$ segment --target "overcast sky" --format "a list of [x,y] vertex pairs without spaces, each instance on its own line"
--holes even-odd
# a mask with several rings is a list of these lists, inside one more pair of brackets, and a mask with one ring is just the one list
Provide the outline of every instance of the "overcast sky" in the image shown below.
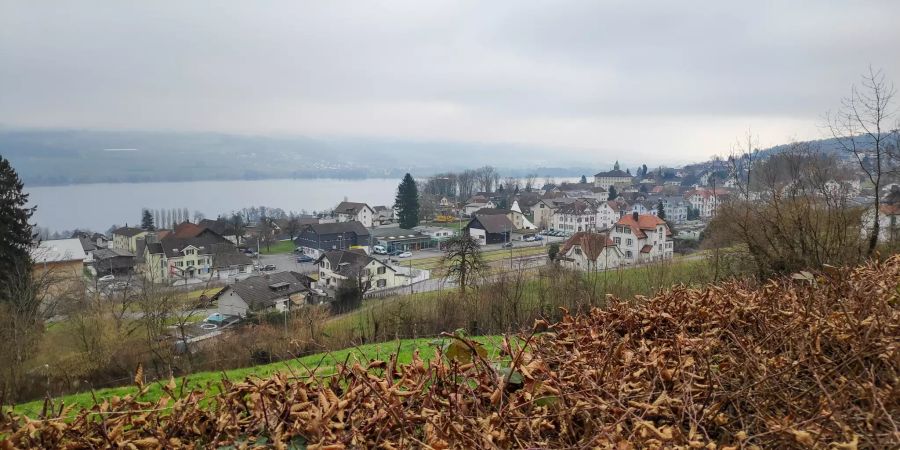
[[834,108],[870,63],[900,82],[900,1],[681,2],[669,1],[402,1],[143,1],[0,1],[0,124],[7,126],[216,131],[257,134],[283,134],[514,143],[579,151],[593,161],[628,154],[630,160],[689,161],[726,151],[750,127],[765,146],[792,140],[823,137],[821,115]]

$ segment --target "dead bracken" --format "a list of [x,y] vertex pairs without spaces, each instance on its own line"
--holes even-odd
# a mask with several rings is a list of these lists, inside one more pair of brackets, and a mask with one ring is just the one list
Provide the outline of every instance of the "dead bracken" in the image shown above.
[[0,448],[248,448],[259,447],[329,449],[350,448],[754,448],[897,448],[900,444],[900,353],[900,256],[885,261],[773,280],[761,286],[748,282],[730,282],[698,289],[678,287],[649,299],[626,300],[610,299],[608,306],[549,325],[539,321],[531,333],[504,340],[502,359],[488,360],[477,344],[460,335],[432,361],[424,362],[416,355],[410,365],[397,364],[395,360],[341,365],[336,375],[320,379],[284,375],[224,383],[222,394],[181,393],[174,379],[166,388],[169,395],[155,402],[142,401],[140,395],[104,400],[90,410],[74,412],[61,405],[48,405],[44,417],[30,418],[7,413],[0,424]]

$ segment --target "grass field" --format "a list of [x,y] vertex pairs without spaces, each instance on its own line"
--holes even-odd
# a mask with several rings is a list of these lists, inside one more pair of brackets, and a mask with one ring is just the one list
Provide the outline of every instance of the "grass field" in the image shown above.
[[[386,360],[395,352],[400,363],[411,363],[413,352],[418,349],[421,358],[426,361],[435,357],[434,346],[447,341],[443,338],[419,338],[365,345],[332,352],[311,355],[291,360],[225,371],[198,372],[177,380],[179,385],[185,383],[184,392],[196,389],[203,389],[210,393],[219,393],[223,377],[232,381],[242,380],[248,377],[268,377],[277,372],[289,373],[301,377],[314,373],[320,377],[334,373],[336,364],[358,361],[363,364],[373,360]],[[79,408],[88,408],[94,405],[94,396],[99,400],[116,396],[131,395],[138,391],[134,385],[125,387],[108,388],[65,396],[54,399],[58,408],[59,402]],[[474,337],[473,339],[484,344],[490,358],[496,358],[502,338],[498,336]],[[39,400],[18,405],[13,408],[15,412],[27,414],[32,417],[39,415],[45,401]],[[162,386],[166,380],[150,384],[149,390],[142,399],[146,401],[155,401],[163,395]]]
[[288,240],[284,241],[280,241],[270,244],[268,249],[263,245],[260,249],[260,253],[265,255],[270,254],[279,254],[290,253],[294,251],[295,245],[293,241]]
[[[511,256],[515,258],[545,254],[547,253],[547,247],[539,246],[534,247],[524,247],[508,249],[503,249],[486,251],[482,253],[483,260],[488,263],[507,259]],[[418,269],[433,270],[441,268],[441,261],[444,256],[437,256],[427,258],[415,259],[405,263],[399,263],[404,266],[410,265],[414,268]]]

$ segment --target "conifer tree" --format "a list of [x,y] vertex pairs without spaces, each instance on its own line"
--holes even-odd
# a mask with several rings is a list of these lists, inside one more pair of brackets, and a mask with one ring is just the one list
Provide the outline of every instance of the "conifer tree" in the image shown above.
[[415,181],[409,173],[407,173],[398,187],[397,194],[395,201],[395,207],[397,208],[400,228],[410,229],[418,225],[419,221],[419,200],[417,187]]

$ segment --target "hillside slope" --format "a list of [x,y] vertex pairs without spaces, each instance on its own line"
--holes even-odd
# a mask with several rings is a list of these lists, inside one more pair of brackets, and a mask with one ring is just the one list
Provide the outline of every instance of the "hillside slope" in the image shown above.
[[[900,438],[895,417],[900,417],[900,255],[885,262],[819,274],[801,274],[756,286],[746,282],[731,282],[699,289],[677,288],[652,298],[627,301],[611,299],[608,308],[565,319],[550,327],[536,322],[535,332],[524,337],[528,346],[505,343],[499,360],[473,352],[478,345],[460,336],[441,357],[426,363],[415,353],[408,365],[391,360],[337,367],[337,374],[323,379],[296,379],[280,374],[268,379],[226,383],[224,392],[201,404],[204,392],[150,402],[130,397],[108,401],[66,422],[66,410],[39,421],[10,415],[0,425],[1,447],[126,446],[158,448],[272,445],[282,448],[535,448],[716,448],[710,443],[747,448],[897,448]],[[175,382],[165,389],[175,395]]]

